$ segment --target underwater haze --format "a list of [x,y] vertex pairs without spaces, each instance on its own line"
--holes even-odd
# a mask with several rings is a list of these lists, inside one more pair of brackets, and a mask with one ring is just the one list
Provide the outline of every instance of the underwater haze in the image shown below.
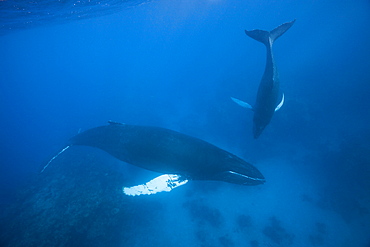
[[[346,1],[275,1],[271,0],[253,1],[226,0],[28,1],[0,0],[0,225],[0,246],[182,246],[223,247],[244,246],[248,247],[281,246],[370,247],[370,0]],[[153,174],[118,160],[101,150],[88,147],[71,147],[50,163],[50,171],[40,173],[43,167],[63,148],[71,137],[85,130],[106,124],[108,120],[129,124],[155,126],[171,129],[204,140],[240,157],[257,167],[266,178],[266,183],[258,186],[247,186],[211,181],[192,181],[168,193],[164,192],[149,196],[129,197],[115,189],[123,186],[120,181],[144,183],[153,178]],[[254,104],[266,61],[266,47],[245,34],[244,30],[260,29],[269,30],[295,19],[295,24],[274,43],[273,50],[280,80],[280,90],[285,96],[285,102],[258,139],[253,138],[253,112],[234,103],[232,97]]]

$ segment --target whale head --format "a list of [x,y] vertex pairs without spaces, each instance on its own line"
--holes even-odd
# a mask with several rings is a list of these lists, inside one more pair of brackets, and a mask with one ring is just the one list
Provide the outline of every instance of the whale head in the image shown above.
[[265,129],[266,125],[262,125],[255,123],[253,125],[253,135],[255,139],[256,139],[260,136],[264,129]]
[[226,164],[221,171],[218,172],[213,179],[215,180],[219,180],[230,183],[244,185],[257,185],[265,183],[265,179],[261,172],[257,168],[251,164],[243,160],[238,157],[233,155],[229,155],[229,156],[225,163]]

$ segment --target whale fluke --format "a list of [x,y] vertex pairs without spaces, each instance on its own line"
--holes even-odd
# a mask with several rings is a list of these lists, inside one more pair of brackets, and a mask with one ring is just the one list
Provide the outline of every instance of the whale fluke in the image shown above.
[[266,45],[267,46],[271,46],[274,42],[276,40],[282,35],[294,24],[295,20],[293,20],[293,21],[282,24],[271,31],[260,30],[258,29],[253,30],[249,31],[245,30],[245,33],[250,37]]

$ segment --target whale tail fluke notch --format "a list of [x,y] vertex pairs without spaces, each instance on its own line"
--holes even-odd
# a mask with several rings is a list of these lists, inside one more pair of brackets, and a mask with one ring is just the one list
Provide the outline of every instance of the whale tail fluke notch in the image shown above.
[[250,37],[266,45],[267,46],[272,46],[272,45],[276,39],[277,39],[282,35],[294,24],[295,20],[293,20],[293,21],[285,23],[277,27],[271,31],[260,30],[258,29],[253,30],[249,31],[245,30],[245,33]]

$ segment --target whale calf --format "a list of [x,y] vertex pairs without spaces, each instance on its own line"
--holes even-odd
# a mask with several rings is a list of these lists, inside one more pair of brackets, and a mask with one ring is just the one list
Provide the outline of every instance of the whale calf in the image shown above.
[[249,104],[238,99],[232,97],[232,100],[241,106],[250,109],[254,111],[253,124],[253,132],[254,138],[258,138],[266,127],[270,122],[275,111],[280,109],[284,102],[284,96],[283,94],[279,104],[280,88],[279,90],[280,84],[277,70],[273,55],[272,48],[273,42],[282,35],[294,24],[295,20],[283,24],[270,31],[258,30],[244,31],[248,36],[262,43],[266,46],[267,53],[265,70],[260,83],[257,94],[256,101],[253,107]]
[[[78,145],[95,147],[105,151],[120,160],[145,169],[164,174],[143,185],[123,188],[124,193],[130,195],[152,194],[163,191],[168,191],[179,186],[184,184],[190,180],[213,180],[244,185],[256,185],[265,183],[265,179],[261,172],[251,164],[236,156],[205,141],[178,132],[163,128],[157,127],[132,125],[110,122],[109,125],[93,128],[80,133],[70,139],[67,147]],[[67,148],[60,152],[45,166],[43,170],[48,166],[50,162],[54,159]]]

